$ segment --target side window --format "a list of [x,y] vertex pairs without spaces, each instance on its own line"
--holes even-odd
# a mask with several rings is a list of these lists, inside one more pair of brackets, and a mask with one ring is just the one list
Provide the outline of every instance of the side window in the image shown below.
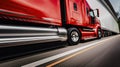
[[94,13],[95,12],[91,11],[89,13],[91,17],[95,17]]
[[77,11],[77,4],[75,3],[73,3],[74,10]]

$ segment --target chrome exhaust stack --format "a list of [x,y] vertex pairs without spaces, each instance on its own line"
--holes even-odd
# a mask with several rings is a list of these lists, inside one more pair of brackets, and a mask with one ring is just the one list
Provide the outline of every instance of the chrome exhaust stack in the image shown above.
[[35,27],[28,27],[18,26],[14,26],[0,25],[0,47],[7,47],[12,46],[25,45],[29,44],[42,43],[56,41],[66,41],[67,39],[67,30],[63,28],[49,28]]

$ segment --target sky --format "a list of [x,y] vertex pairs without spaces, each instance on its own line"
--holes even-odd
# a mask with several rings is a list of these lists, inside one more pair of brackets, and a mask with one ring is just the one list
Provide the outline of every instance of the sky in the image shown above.
[[113,6],[113,7],[115,11],[120,13],[120,0],[109,0]]

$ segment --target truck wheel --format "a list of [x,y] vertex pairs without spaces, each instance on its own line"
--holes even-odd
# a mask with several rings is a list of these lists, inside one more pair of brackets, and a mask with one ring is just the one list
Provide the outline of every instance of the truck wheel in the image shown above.
[[69,28],[68,31],[68,40],[67,40],[70,46],[71,45],[76,45],[80,42],[81,36],[81,35],[78,29],[74,28]]
[[98,39],[101,39],[102,38],[102,34],[101,29],[98,29],[97,36]]

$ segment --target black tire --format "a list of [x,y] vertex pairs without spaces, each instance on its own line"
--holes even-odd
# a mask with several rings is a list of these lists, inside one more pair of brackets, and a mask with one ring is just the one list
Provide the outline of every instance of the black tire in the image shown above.
[[81,38],[81,34],[79,30],[76,28],[69,28],[68,31],[68,40],[67,40],[69,45],[76,45],[80,42]]
[[101,29],[98,29],[97,36],[98,39],[101,39],[102,38],[102,34]]

